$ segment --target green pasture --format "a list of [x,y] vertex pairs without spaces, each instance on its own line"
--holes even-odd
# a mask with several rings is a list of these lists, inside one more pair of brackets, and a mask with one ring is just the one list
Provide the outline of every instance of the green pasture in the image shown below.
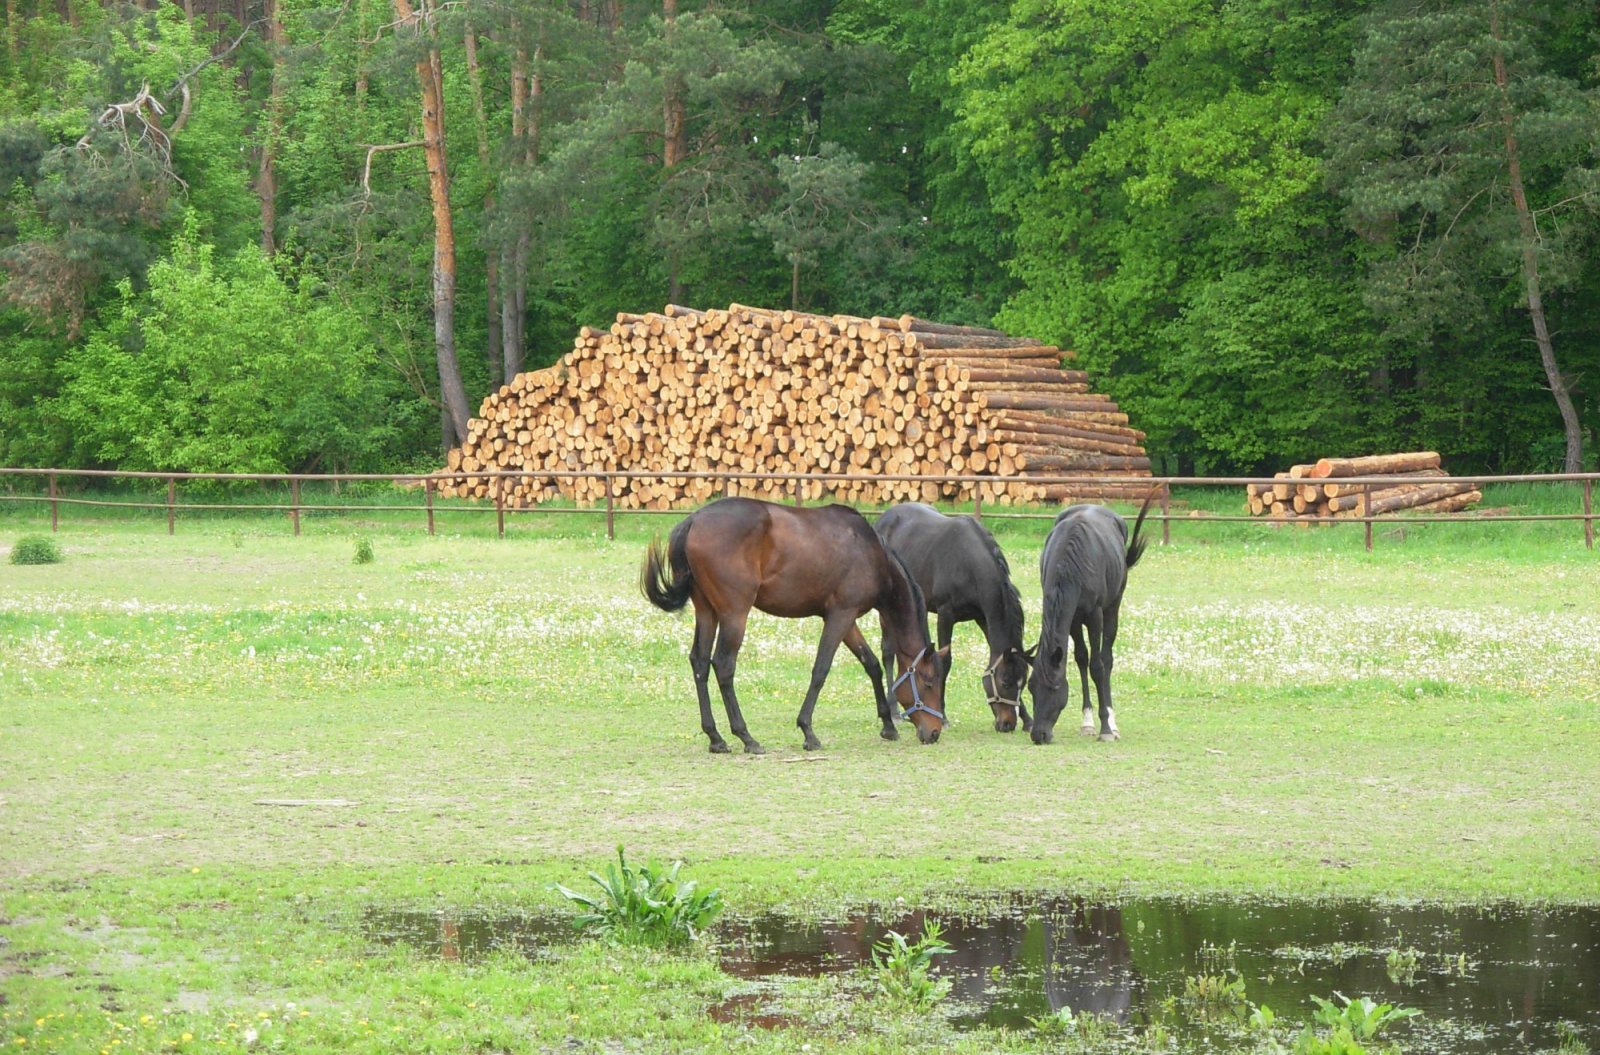
[[[1128,588],[1115,677],[1122,742],[1106,745],[1062,730],[1049,747],[992,732],[977,680],[982,640],[970,625],[958,632],[947,734],[934,746],[880,741],[867,677],[842,651],[815,714],[824,752],[805,754],[793,722],[811,665],[818,622],[753,618],[737,679],[746,715],[769,755],[710,756],[700,731],[687,657],[691,620],[651,609],[636,586],[643,547],[671,518],[622,516],[613,542],[598,515],[514,516],[502,541],[492,516],[442,510],[434,538],[411,513],[308,514],[297,538],[281,514],[188,511],[169,538],[163,516],[78,508],[63,513],[60,565],[0,566],[0,1038],[19,1051],[241,1050],[271,1044],[298,1051],[685,1050],[730,1045],[785,1052],[819,1037],[833,1050],[1034,1050],[1036,1037],[949,1033],[934,1016],[888,1014],[842,982],[794,982],[787,995],[806,1027],[768,1032],[709,1021],[702,1011],[730,990],[713,957],[579,944],[553,957],[454,964],[371,942],[358,923],[374,906],[554,908],[551,881],[574,883],[624,843],[633,858],[684,859],[689,876],[720,887],[735,914],[776,907],[817,916],[873,901],[949,907],[996,892],[1597,902],[1600,891],[1600,567],[1575,523],[1382,526],[1370,555],[1356,526],[1314,530],[1177,522],[1171,547],[1152,546]],[[1032,638],[1039,616],[1037,557],[1048,522],[993,522],[1023,593]],[[1508,487],[1484,504],[1534,512],[1576,509],[1576,491]],[[0,551],[50,526],[44,507],[0,505]],[[1235,506],[1222,494],[1180,495],[1180,510]]]

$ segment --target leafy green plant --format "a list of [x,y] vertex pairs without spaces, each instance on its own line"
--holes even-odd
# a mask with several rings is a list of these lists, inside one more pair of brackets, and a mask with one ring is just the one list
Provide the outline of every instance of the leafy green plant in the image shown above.
[[1254,1008],[1248,1021],[1251,1031],[1263,1035],[1257,1050],[1264,1055],[1401,1055],[1399,1045],[1390,1041],[1377,1048],[1368,1047],[1389,1024],[1422,1014],[1420,1010],[1377,1003],[1367,998],[1353,1001],[1336,992],[1335,996],[1342,1004],[1316,997],[1311,998],[1318,1005],[1311,1024],[1306,1025],[1294,1039],[1292,1046],[1286,1046],[1275,1033],[1277,1017],[1267,1005]]
[[1469,959],[1464,952],[1453,956],[1442,951],[1438,955],[1442,965],[1443,973],[1464,978],[1469,977],[1475,973],[1478,965],[1476,961]]
[[555,883],[554,888],[568,900],[587,909],[573,920],[577,928],[632,944],[675,945],[696,940],[705,926],[725,907],[719,889],[700,890],[695,882],[677,878],[683,862],[676,862],[666,871],[651,862],[639,867],[627,863],[623,846],[618,844],[616,865],[608,865],[604,875],[591,871],[588,876],[600,889],[599,895],[587,895]]
[[1220,974],[1236,971],[1237,942],[1232,940],[1226,948],[1207,941],[1202,943],[1198,951],[1199,966],[1203,972]]
[[953,948],[941,938],[942,928],[934,920],[927,920],[921,937],[913,941],[892,930],[872,948],[872,961],[879,991],[890,999],[918,1009],[930,1007],[946,995],[950,987],[950,980],[935,980],[929,975],[934,956],[952,954]]
[[1396,948],[1390,951],[1386,958],[1386,971],[1390,980],[1398,984],[1410,985],[1414,983],[1422,956],[1419,950],[1410,947],[1403,949]]
[[361,538],[356,541],[353,562],[357,564],[365,564],[372,563],[374,559],[374,552],[371,540],[367,538]]
[[13,565],[34,565],[60,563],[63,559],[60,549],[51,538],[41,535],[31,535],[20,538],[12,548],[9,559]]
[[1038,1016],[1030,1016],[1029,1020],[1037,1031],[1047,1036],[1074,1038],[1082,1047],[1089,1048],[1103,1043],[1115,1032],[1116,1022],[1109,1017],[1090,1011],[1074,1012],[1068,1005],[1052,1013]]
[[1242,1019],[1248,1006],[1243,978],[1235,975],[1231,980],[1224,975],[1201,974],[1186,977],[1181,1005],[1191,1017],[1199,1020]]
[[1556,1055],[1590,1055],[1590,1048],[1579,1035],[1576,1027],[1572,1023],[1563,1021],[1557,1024],[1558,1047],[1556,1049]]
[[[1296,1039],[1293,1055],[1366,1055],[1368,1042],[1376,1040],[1380,1032],[1389,1025],[1421,1014],[1419,1009],[1399,1008],[1387,1003],[1379,1004],[1365,997],[1353,1001],[1335,992],[1335,998],[1344,1004],[1317,997],[1311,998],[1318,1008],[1313,1015],[1314,1023],[1327,1027],[1326,1033],[1319,1033],[1309,1024]],[[1391,1043],[1378,1050],[1398,1052],[1398,1045]]]

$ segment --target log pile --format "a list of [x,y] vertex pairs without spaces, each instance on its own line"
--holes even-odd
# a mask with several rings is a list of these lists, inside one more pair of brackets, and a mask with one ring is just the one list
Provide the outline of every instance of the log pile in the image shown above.
[[[448,454],[448,472],[618,470],[699,473],[723,471],[884,475],[979,475],[1010,479],[1008,486],[917,481],[717,481],[668,477],[613,480],[613,500],[622,508],[664,508],[729,492],[777,500],[833,498],[854,503],[980,499],[1005,504],[1144,497],[1148,485],[1102,483],[1101,477],[1150,476],[1143,438],[1111,399],[1093,392],[1086,372],[1062,368],[1072,352],[988,329],[940,324],[908,316],[861,318],[760,309],[734,304],[724,311],[667,306],[662,313],[619,314],[609,330],[581,329],[570,352],[552,367],[519,374],[484,401],[463,445]],[[604,500],[605,481],[573,477],[498,479],[461,476],[440,485],[444,496],[496,499],[515,509],[562,497],[584,505]],[[1065,478],[1048,484],[1015,482],[1030,477]]]
[[[1440,456],[1434,452],[1413,452],[1352,458],[1321,459],[1314,463],[1291,466],[1287,471],[1276,473],[1274,483],[1247,486],[1247,509],[1253,515],[1288,521],[1299,518],[1374,516],[1403,510],[1420,513],[1451,513],[1481,502],[1482,494],[1473,485],[1452,480],[1440,466]],[[1348,477],[1387,477],[1382,485],[1344,483]]]

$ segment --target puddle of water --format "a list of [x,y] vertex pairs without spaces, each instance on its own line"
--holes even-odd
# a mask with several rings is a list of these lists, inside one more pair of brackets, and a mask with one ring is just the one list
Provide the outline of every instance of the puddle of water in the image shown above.
[[[1163,1007],[1184,992],[1185,978],[1203,974],[1243,978],[1250,1002],[1271,1006],[1284,1021],[1306,1021],[1313,996],[1328,998],[1336,992],[1421,1009],[1425,1016],[1396,1026],[1393,1034],[1409,1053],[1513,1052],[1555,1047],[1560,1023],[1569,1023],[1590,1046],[1600,1045],[1600,908],[1460,907],[1342,902],[1199,902],[1134,898],[1114,903],[1064,898],[996,902],[985,913],[938,918],[955,953],[935,960],[935,974],[952,982],[946,1010],[955,1026],[1029,1028],[1032,1019],[1066,1008],[1103,1015],[1134,1028],[1173,1018]],[[923,914],[888,915],[864,913],[840,921],[804,924],[778,914],[723,922],[717,929],[723,969],[740,979],[850,971],[870,962],[871,947],[891,929],[914,936],[922,931]],[[374,912],[364,922],[373,941],[401,941],[450,959],[469,959],[503,947],[532,956],[549,945],[573,940],[568,916]],[[742,994],[711,1010],[715,1018],[771,1028],[792,1023],[765,1010],[759,994]],[[1390,952],[1416,954],[1413,972],[1391,976]]]
[[706,1013],[713,1021],[739,1024],[762,1029],[774,1029],[796,1026],[800,1023],[791,1016],[771,1011],[767,1007],[767,997],[765,993],[754,992],[738,994],[708,1008]]
[[532,959],[549,947],[572,942],[577,937],[570,916],[525,913],[497,914],[470,912],[407,910],[387,910],[371,907],[363,916],[361,928],[370,940],[383,945],[404,944],[449,961],[476,961],[496,951],[512,951]]

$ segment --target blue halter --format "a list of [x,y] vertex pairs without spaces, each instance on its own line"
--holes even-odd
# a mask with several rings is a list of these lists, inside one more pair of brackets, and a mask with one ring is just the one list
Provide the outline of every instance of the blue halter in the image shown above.
[[890,686],[889,695],[893,697],[900,684],[909,680],[914,702],[912,706],[903,710],[899,717],[903,721],[909,720],[913,714],[920,712],[928,714],[944,722],[944,715],[923,703],[921,699],[915,672],[916,666],[927,653],[929,649],[925,646]]

